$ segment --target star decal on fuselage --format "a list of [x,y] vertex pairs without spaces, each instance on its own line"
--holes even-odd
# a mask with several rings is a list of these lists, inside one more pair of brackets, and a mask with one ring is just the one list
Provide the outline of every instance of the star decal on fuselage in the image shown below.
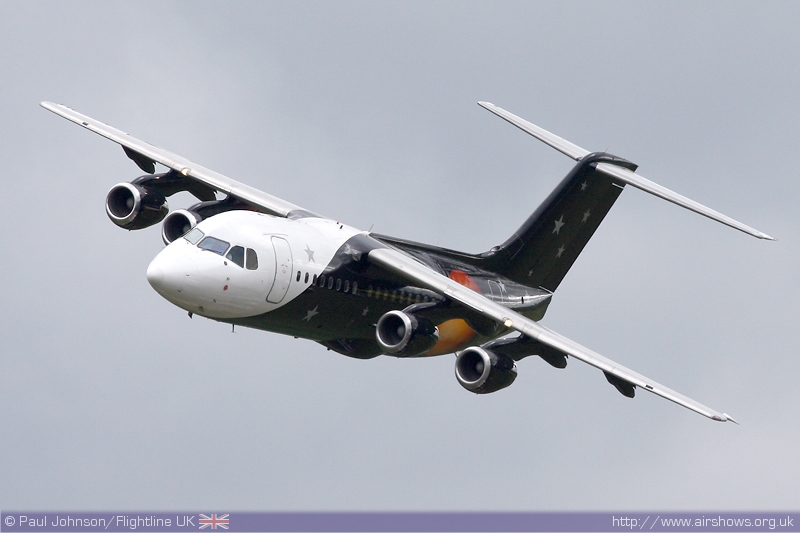
[[310,323],[310,319],[319,314],[318,309],[319,306],[314,306],[316,307],[312,310],[307,311],[307,315],[303,318],[301,320],[309,321]]
[[583,213],[583,215],[582,222],[586,222],[591,214],[590,212],[591,211],[587,209],[587,211]]
[[560,219],[554,221],[555,225],[555,226],[552,233],[559,234],[561,229],[565,224],[563,220],[563,215],[561,215]]
[[369,310],[369,308],[368,306],[364,308],[362,312],[362,317],[364,317],[368,314]]
[[585,191],[588,185],[589,184],[585,181],[583,182],[582,182],[580,187],[581,189],[581,191]]
[[315,262],[314,259],[314,251],[310,249],[309,245],[307,244],[305,251],[308,255],[308,261],[311,262]]
[[565,250],[565,248],[563,245],[558,249],[556,257],[559,258],[560,258]]

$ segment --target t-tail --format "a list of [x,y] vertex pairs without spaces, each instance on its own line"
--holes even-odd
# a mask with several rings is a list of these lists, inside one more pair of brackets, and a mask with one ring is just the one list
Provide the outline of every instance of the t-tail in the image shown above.
[[637,188],[761,239],[775,240],[772,237],[659,185],[635,173],[638,165],[606,153],[592,153],[488,102],[478,102],[481,106],[578,162],[571,171],[545,201],[505,243],[481,255],[483,266],[519,283],[554,291],[588,242],[622,191],[626,184]]

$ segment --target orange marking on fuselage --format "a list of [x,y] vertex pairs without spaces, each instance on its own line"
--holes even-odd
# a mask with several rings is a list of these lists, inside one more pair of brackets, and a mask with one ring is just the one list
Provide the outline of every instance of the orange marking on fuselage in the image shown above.
[[460,284],[467,287],[472,290],[476,292],[480,292],[479,288],[476,282],[466,273],[460,270],[452,270],[449,275],[450,278]]
[[451,319],[438,325],[439,333],[439,341],[429,350],[424,354],[430,356],[446,354],[454,352],[461,348],[466,346],[477,334],[463,319]]
[[[438,325],[439,333],[439,340],[436,345],[427,352],[426,355],[440,355],[454,352],[467,346],[472,339],[477,335],[477,332],[470,327],[464,319],[452,319]],[[460,284],[476,292],[480,292],[477,283],[466,273],[460,270],[452,270],[449,274],[450,278]]]

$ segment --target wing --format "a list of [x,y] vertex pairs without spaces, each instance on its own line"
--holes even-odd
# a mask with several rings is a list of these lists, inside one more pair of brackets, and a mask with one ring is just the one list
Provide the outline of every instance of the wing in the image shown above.
[[716,421],[734,421],[729,415],[714,410],[625,367],[549,329],[526,317],[486,298],[481,295],[434,271],[407,255],[397,250],[388,248],[378,248],[369,252],[367,257],[368,261],[410,281],[446,296],[470,309],[496,321],[558,351],[569,355],[601,370],[609,375],[665,398]]
[[[768,235],[705,206],[653,182],[627,168],[606,163],[596,163],[596,170],[613,178],[714,220],[761,239],[776,240]],[[552,147],[573,159],[579,161],[591,153],[590,152],[499,107],[491,103],[485,102],[478,102],[481,106],[495,114],[546,144]]]
[[133,137],[124,132],[75,111],[65,106],[48,102],[41,102],[41,106],[54,113],[121,145],[127,155],[143,169],[151,174],[154,169],[154,161],[215,190],[242,200],[270,214],[283,217],[294,211],[303,210],[300,207],[220,174],[163,149],[154,146]]

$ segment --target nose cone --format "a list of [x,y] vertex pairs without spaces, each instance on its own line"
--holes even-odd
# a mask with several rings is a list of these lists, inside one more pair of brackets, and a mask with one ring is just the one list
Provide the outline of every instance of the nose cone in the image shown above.
[[171,249],[168,245],[150,264],[147,270],[147,279],[151,286],[163,297],[169,301],[181,307],[189,306],[193,309],[198,304],[194,300],[196,296],[197,274],[197,268],[193,260],[186,255],[184,251]]
[[148,267],[146,275],[147,279],[150,284],[156,291],[160,291],[163,287],[164,279],[165,279],[164,272],[160,265],[158,259],[152,261]]

